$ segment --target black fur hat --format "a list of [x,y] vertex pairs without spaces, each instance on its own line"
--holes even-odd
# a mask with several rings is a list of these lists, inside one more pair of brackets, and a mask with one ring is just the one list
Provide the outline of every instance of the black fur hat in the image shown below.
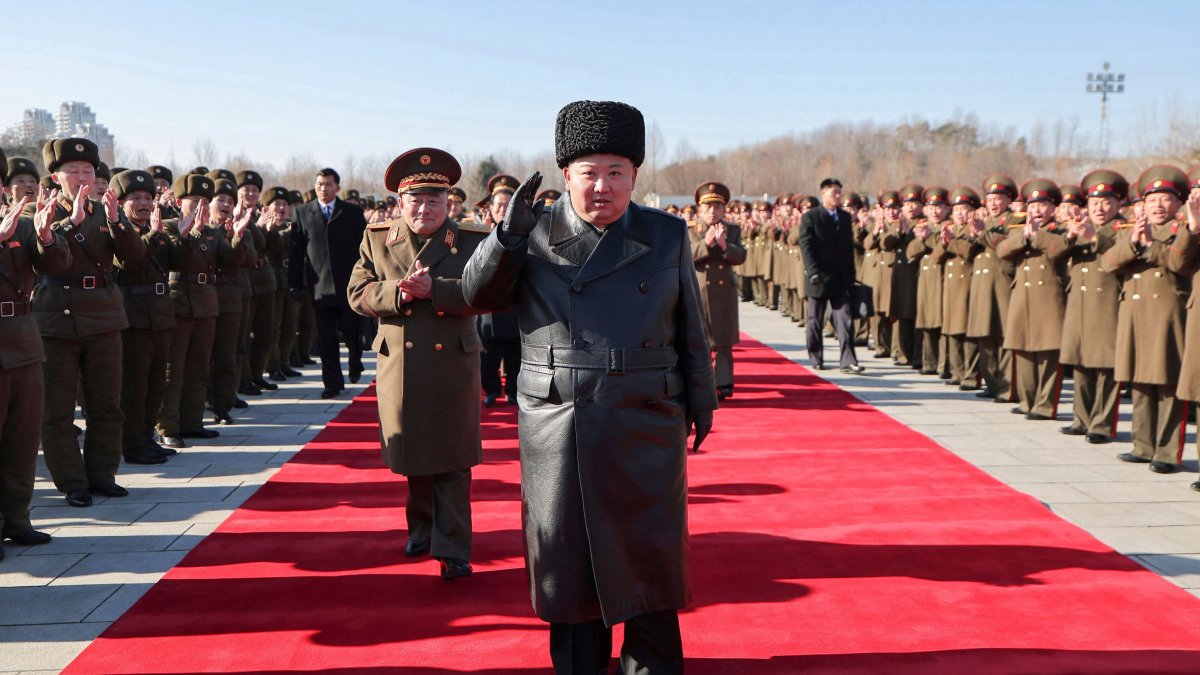
[[628,104],[610,101],[584,101],[571,102],[558,112],[555,131],[555,145],[557,165],[561,168],[566,167],[573,159],[589,154],[613,154],[629,158],[635,167],[639,167],[645,158],[645,123],[641,112]]

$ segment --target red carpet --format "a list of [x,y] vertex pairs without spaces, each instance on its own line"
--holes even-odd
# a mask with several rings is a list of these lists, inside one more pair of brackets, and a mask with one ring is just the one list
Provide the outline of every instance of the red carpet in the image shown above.
[[[1035,500],[1006,487],[925,438],[754,341],[738,349],[738,394],[718,413],[716,430],[690,465],[695,602],[681,617],[689,673],[1200,673],[1200,601],[1053,515]],[[362,396],[76,659],[67,673],[514,673],[549,673],[546,626],[532,616],[521,556],[515,414],[511,407],[485,412],[485,463],[475,472],[475,577],[448,583],[437,577],[436,562],[404,559],[404,482],[381,467],[373,393]]]

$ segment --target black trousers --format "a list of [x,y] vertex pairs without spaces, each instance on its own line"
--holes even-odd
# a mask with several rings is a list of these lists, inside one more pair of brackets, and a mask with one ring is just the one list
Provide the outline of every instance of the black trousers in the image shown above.
[[[625,636],[617,672],[623,675],[681,675],[684,671],[682,645],[677,613],[671,609],[639,615],[624,621]],[[550,651],[555,673],[559,675],[595,675],[608,673],[611,659],[612,631],[601,619],[582,623],[550,623]]]
[[344,390],[345,382],[341,368],[338,330],[342,332],[349,354],[349,368],[351,372],[362,372],[361,356],[363,351],[360,336],[360,318],[347,307],[318,307],[315,311],[317,330],[317,340],[322,369],[322,379],[325,389]]
[[506,339],[486,338],[482,340],[484,349],[481,355],[481,385],[486,395],[499,397],[501,393],[500,368],[503,361],[504,379],[503,389],[507,400],[516,402],[517,386],[517,377],[520,368],[521,350],[520,338]]
[[859,364],[854,349],[853,321],[850,310],[850,297],[847,292],[832,298],[808,298],[806,336],[810,361],[815,365],[822,365],[824,361],[823,342],[823,330],[825,322],[826,308],[830,309],[830,315],[837,339],[840,344],[840,366],[845,367]]

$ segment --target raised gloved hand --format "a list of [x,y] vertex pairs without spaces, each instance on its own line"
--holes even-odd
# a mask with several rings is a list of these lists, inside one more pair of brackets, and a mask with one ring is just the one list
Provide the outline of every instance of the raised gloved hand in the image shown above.
[[697,411],[689,414],[688,425],[690,434],[694,428],[695,436],[692,447],[692,453],[698,453],[700,446],[711,430],[713,425],[713,411],[709,410]]
[[518,237],[525,237],[532,231],[541,215],[544,208],[544,200],[534,200],[542,181],[541,172],[535,171],[518,189],[511,199],[501,226],[505,234]]

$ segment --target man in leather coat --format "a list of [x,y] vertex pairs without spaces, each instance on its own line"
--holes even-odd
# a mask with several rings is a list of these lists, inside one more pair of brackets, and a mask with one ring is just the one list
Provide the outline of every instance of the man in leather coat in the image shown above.
[[683,658],[676,611],[690,602],[685,465],[688,424],[695,423],[698,445],[710,429],[717,401],[704,318],[685,223],[667,213],[629,203],[644,155],[644,122],[640,112],[623,103],[578,101],[560,110],[556,125],[556,156],[570,195],[546,209],[534,199],[542,178],[536,172],[516,192],[503,223],[478,247],[463,275],[466,302],[483,312],[517,307],[523,344],[518,393],[525,547],[535,612],[550,624],[550,653],[557,672],[608,672],[612,624],[626,623],[620,664],[623,672],[681,673]]

